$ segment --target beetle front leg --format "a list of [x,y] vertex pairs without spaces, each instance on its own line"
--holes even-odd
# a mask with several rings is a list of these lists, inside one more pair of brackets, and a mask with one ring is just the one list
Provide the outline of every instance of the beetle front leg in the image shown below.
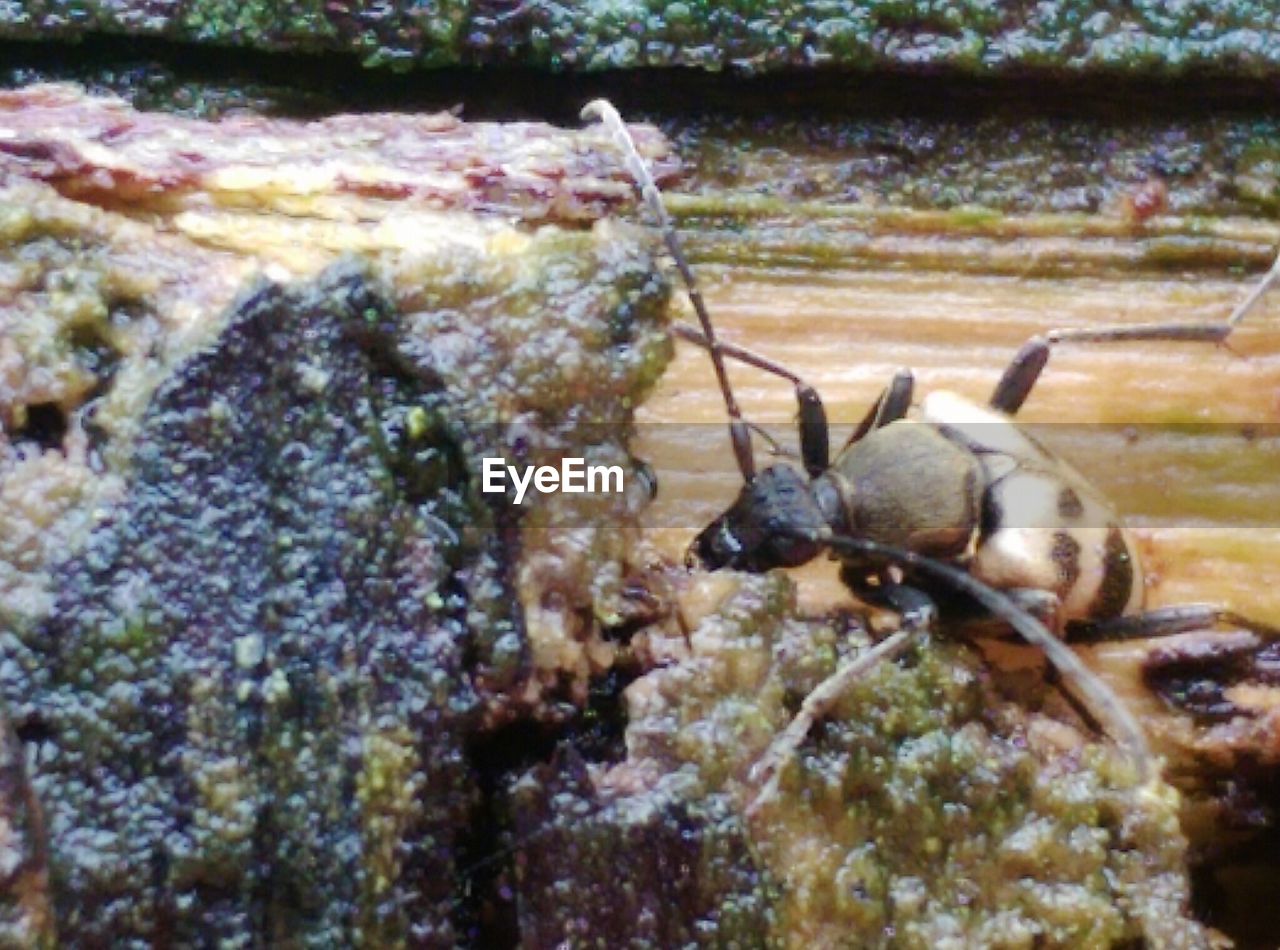
[[[744,347],[717,339],[716,346],[722,354],[787,380],[793,385],[798,405],[798,423],[802,460],[809,477],[816,477],[829,467],[829,428],[824,407],[816,390],[784,365]],[[704,349],[712,349],[707,337],[694,326],[676,322],[672,327],[673,334]],[[749,426],[759,431],[757,426]]]

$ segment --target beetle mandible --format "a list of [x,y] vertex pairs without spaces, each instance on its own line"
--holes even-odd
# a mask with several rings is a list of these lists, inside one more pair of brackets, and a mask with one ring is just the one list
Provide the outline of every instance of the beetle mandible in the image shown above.
[[[600,118],[619,149],[680,273],[700,325],[675,324],[676,335],[709,351],[726,408],[731,443],[744,483],[733,505],[696,536],[689,553],[706,567],[757,571],[802,565],[827,550],[840,560],[842,581],[864,602],[892,608],[903,618],[899,630],[837,670],[807,697],[792,723],[779,735],[756,768],[764,799],[776,782],[778,767],[852,682],[878,662],[902,652],[936,617],[938,596],[958,593],[1044,651],[1048,661],[1096,720],[1132,753],[1142,775],[1155,774],[1144,731],[1118,697],[1063,643],[1162,636],[1226,624],[1247,628],[1266,640],[1280,638],[1280,631],[1212,604],[1193,604],[1146,611],[1144,578],[1135,542],[1106,498],[1072,467],[1053,455],[1013,421],[1058,344],[1139,341],[1223,342],[1280,276],[1280,258],[1224,321],[1055,330],[1031,339],[1016,352],[984,407],[949,392],[932,392],[915,405],[913,373],[899,370],[833,460],[825,411],[818,393],[793,372],[770,358],[719,339],[660,194],[617,111],[601,99],[583,109],[583,118]],[[724,371],[727,356],[789,381],[797,397],[801,470],[790,464],[774,464],[757,473],[751,443],[752,425],[744,420]]]

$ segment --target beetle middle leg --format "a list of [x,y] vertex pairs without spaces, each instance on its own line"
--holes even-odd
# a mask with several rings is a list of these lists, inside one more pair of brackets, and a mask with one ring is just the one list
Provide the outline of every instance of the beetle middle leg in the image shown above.
[[1207,321],[1152,323],[1121,327],[1092,327],[1055,329],[1042,336],[1034,337],[1021,347],[1000,379],[989,401],[990,407],[1012,415],[1017,413],[1035,385],[1048,360],[1052,346],[1064,343],[1113,343],[1138,341],[1224,343],[1244,318],[1280,278],[1280,253],[1271,267],[1224,321]]
[[846,442],[846,447],[861,440],[866,434],[905,417],[910,409],[914,395],[914,375],[912,371],[904,368],[897,371],[890,383],[873,404]]

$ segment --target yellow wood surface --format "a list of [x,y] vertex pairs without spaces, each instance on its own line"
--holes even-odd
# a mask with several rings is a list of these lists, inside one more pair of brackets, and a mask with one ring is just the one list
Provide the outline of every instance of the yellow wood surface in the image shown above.
[[[1198,601],[1216,602],[1280,624],[1280,295],[1279,291],[1263,301],[1224,348],[1201,344],[1140,343],[1060,346],[1019,418],[1037,426],[1037,434],[1108,494],[1136,531],[1144,548],[1150,605]],[[795,269],[708,264],[697,267],[709,308],[723,337],[780,360],[819,389],[835,426],[847,433],[898,367],[915,369],[918,394],[941,387],[983,401],[1016,348],[1031,335],[1060,327],[1224,318],[1259,276],[1164,272],[1078,277],[1023,277],[954,270],[913,271],[863,262],[846,266]],[[723,424],[723,409],[706,354],[683,342],[660,387],[641,412],[638,453],[657,468],[660,492],[649,518],[650,535],[665,554],[678,559],[694,533],[728,505],[739,484]],[[750,368],[733,365],[730,372],[745,413],[794,446],[794,402],[788,384]],[[829,568],[807,570],[802,601],[818,607],[846,598]],[[690,229],[685,236],[695,257],[700,236]],[[681,297],[676,313],[692,321],[692,310]],[[759,443],[760,465],[767,464],[766,448]]]

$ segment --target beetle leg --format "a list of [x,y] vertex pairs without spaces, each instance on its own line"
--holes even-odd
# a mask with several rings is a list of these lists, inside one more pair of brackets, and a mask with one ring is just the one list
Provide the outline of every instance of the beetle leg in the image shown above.
[[1220,322],[1154,323],[1129,326],[1056,329],[1041,337],[1034,337],[1021,347],[1000,379],[989,401],[990,407],[1012,415],[1018,411],[1036,383],[1049,357],[1051,346],[1062,343],[1103,343],[1144,341],[1224,343],[1236,327],[1280,278],[1280,254],[1272,266],[1225,320]]
[[776,797],[781,767],[796,753],[815,723],[825,717],[853,683],[860,679],[881,662],[898,657],[925,627],[907,625],[904,618],[903,628],[841,665],[806,697],[791,723],[776,736],[751,771],[752,783],[759,789],[746,809],[746,817],[750,819],[766,803]]
[[[1061,614],[1061,598],[1053,592],[1034,588],[1013,588],[1002,591],[1015,605],[1033,616],[1051,631],[1060,635],[1063,629]],[[1019,637],[1006,621],[995,615],[985,615],[963,620],[963,633],[968,637],[1021,641]]]
[[[725,355],[784,379],[793,385],[799,409],[798,423],[803,464],[810,477],[815,477],[829,467],[829,436],[827,419],[823,405],[817,391],[796,374],[781,364],[744,347],[718,339],[715,346]],[[708,339],[698,328],[682,323],[674,323],[671,331],[680,338],[706,349],[712,349]],[[758,427],[750,426],[758,432]]]
[[1146,324],[1124,327],[1066,329],[1051,331],[1047,340],[1052,343],[1067,341],[1082,342],[1118,342],[1136,340],[1202,342],[1222,343],[1280,277],[1280,256],[1279,254],[1268,271],[1236,307],[1224,322],[1163,323]]
[[1186,635],[1170,641],[1153,644],[1142,662],[1143,683],[1171,706],[1206,722],[1220,722],[1273,709],[1276,688],[1280,686],[1280,629],[1206,603],[1159,608],[1136,615],[1088,624],[1074,624],[1068,629],[1074,641],[1094,643]]
[[1121,327],[1066,329],[1050,331],[1047,338],[1050,343],[1069,341],[1078,342],[1119,342],[1136,340],[1222,343],[1280,277],[1280,253],[1271,267],[1225,320],[1220,322],[1158,323]]
[[1049,358],[1050,343],[1044,337],[1034,337],[1019,349],[999,381],[989,400],[990,407],[1013,416],[1018,411],[1038,380]]
[[[1280,629],[1205,603],[1161,608],[1131,616],[1071,628],[1075,639],[1093,643],[1185,635],[1151,645],[1142,662],[1142,681],[1167,704],[1204,722],[1213,723],[1265,713],[1274,708],[1276,691],[1280,684]],[[1235,629],[1213,630],[1218,626]]]
[[937,620],[938,608],[933,597],[922,589],[899,583],[889,583],[880,589],[879,599],[899,614],[903,629],[929,630]]
[[1267,641],[1280,639],[1280,628],[1258,622],[1232,611],[1210,604],[1187,604],[1153,609],[1139,614],[1092,622],[1073,622],[1068,625],[1068,640],[1074,643],[1092,643],[1161,637],[1222,626],[1230,626],[1244,629]]
[[867,433],[904,417],[910,409],[914,391],[914,375],[910,369],[900,369],[847,440],[846,447],[861,440]]

